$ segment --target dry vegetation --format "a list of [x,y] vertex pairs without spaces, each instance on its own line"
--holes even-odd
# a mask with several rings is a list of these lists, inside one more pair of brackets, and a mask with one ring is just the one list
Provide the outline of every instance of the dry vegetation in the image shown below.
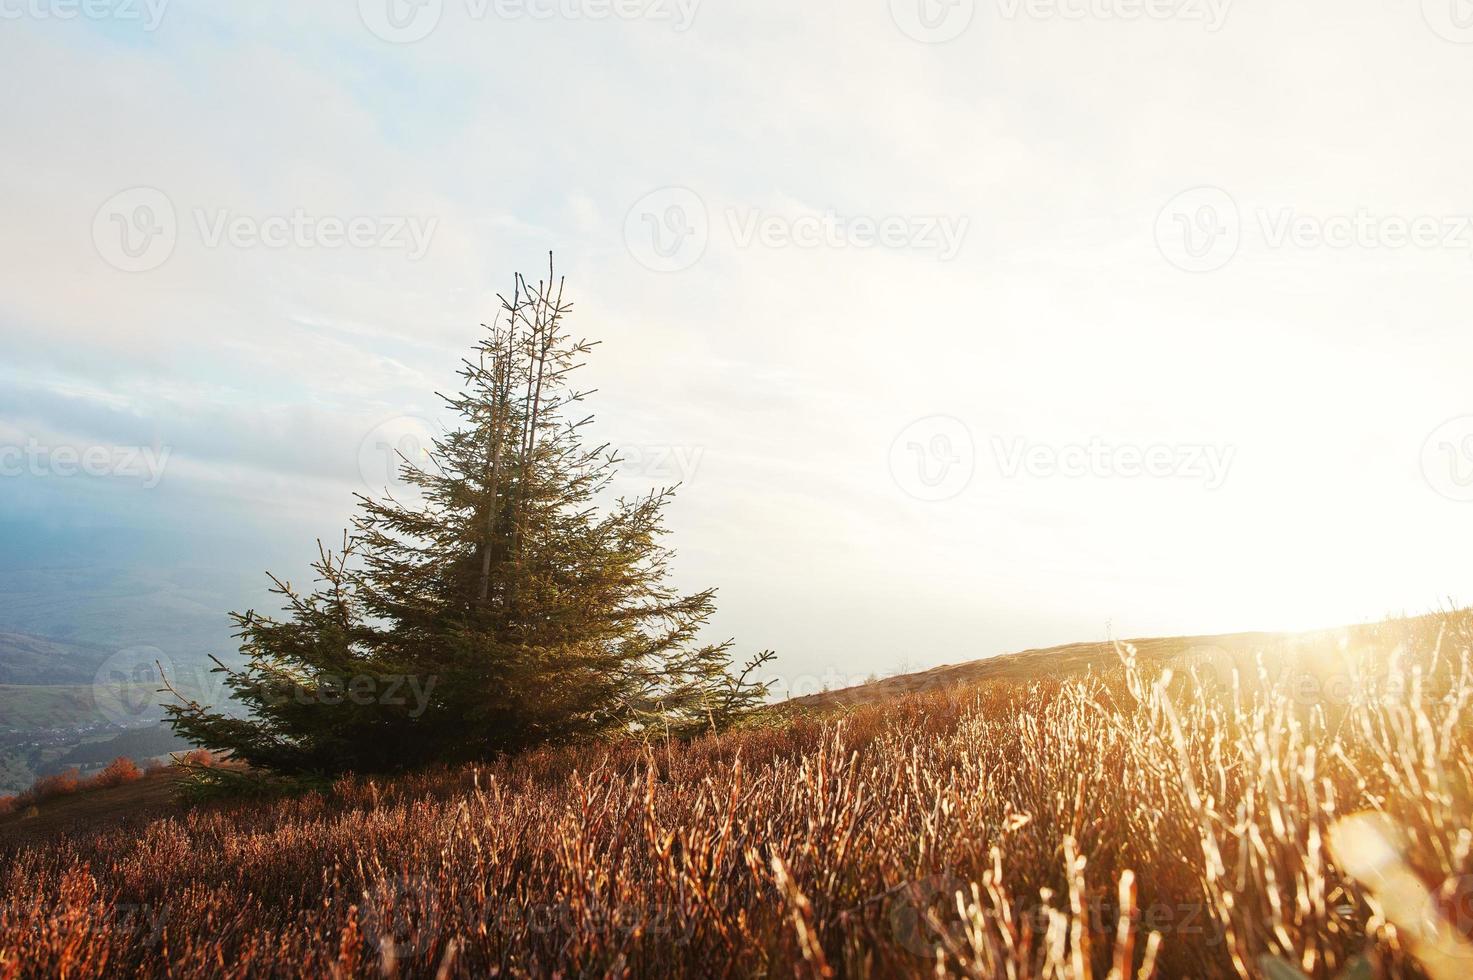
[[486,766],[374,781],[341,781],[329,792],[280,802],[212,808],[24,845],[0,845],[0,975],[341,976],[658,975],[1094,977],[1257,976],[1473,976],[1470,804],[1473,793],[1472,670],[1468,658],[1473,622],[1460,615],[1393,623],[1258,664],[1234,650],[1207,651],[1169,676],[1127,662],[1097,676],[927,691],[830,717],[798,716],[692,743],[542,750]]
[[79,769],[74,767],[57,774],[39,777],[31,788],[13,796],[0,797],[0,816],[8,815],[16,811],[22,811],[47,801],[80,792],[114,787],[143,778],[143,771],[128,757],[119,757],[91,777],[83,777]]

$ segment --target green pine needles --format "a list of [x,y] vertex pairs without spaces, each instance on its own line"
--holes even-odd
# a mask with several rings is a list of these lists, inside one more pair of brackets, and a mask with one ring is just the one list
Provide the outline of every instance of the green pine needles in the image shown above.
[[215,669],[246,715],[232,715],[183,697],[166,706],[174,729],[195,743],[279,774],[380,771],[430,762],[476,759],[544,743],[650,731],[679,734],[720,727],[763,700],[767,686],[749,678],[773,653],[758,653],[738,676],[731,671],[731,643],[705,644],[698,636],[714,610],[714,589],[682,596],[668,584],[671,553],[663,544],[663,513],[673,490],[601,504],[619,460],[607,445],[586,448],[580,434],[591,420],[579,406],[587,394],[570,383],[594,344],[567,334],[563,281],[554,279],[550,259],[547,279],[533,284],[521,276],[471,358],[462,363],[463,390],[444,400],[460,421],[435,443],[427,464],[402,460],[402,476],[414,493],[358,498],[359,511],[340,551],[319,548],[315,586],[307,593],[272,575],[285,607],[281,618],[233,613],[246,665]]

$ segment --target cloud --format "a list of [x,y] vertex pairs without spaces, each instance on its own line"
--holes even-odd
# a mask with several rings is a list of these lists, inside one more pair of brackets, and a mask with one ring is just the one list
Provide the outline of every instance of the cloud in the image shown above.
[[[1413,608],[1449,587],[1461,538],[1417,468],[1422,440],[1466,404],[1468,254],[1444,251],[1274,248],[1257,230],[1257,214],[1288,206],[1307,213],[1458,214],[1472,141],[1455,125],[1473,66],[1410,9],[1350,9],[1324,1],[1271,10],[1234,4],[1216,33],[1191,23],[1007,16],[993,3],[946,45],[912,41],[881,4],[699,3],[687,31],[656,20],[474,16],[480,6],[447,0],[441,24],[419,43],[394,45],[372,35],[355,6],[280,3],[171,7],[156,32],[28,20],[0,33],[0,57],[25,89],[0,105],[6,232],[0,236],[0,412],[6,437],[172,446],[158,513],[204,524],[225,513],[332,531],[362,483],[361,447],[387,419],[437,416],[436,399],[517,269],[536,274],[553,248],[579,302],[575,327],[605,341],[589,367],[601,435],[623,446],[699,448],[702,457],[675,510],[683,576],[727,584],[720,626],[803,659],[860,595],[875,598],[841,643],[861,672],[911,662],[994,652],[1037,629],[1036,643],[1068,640],[1111,617],[1142,632],[1200,628],[1245,581],[1269,583],[1240,604],[1243,627],[1353,617],[1370,595]],[[984,457],[966,491],[941,504],[908,498],[886,466],[895,434],[933,414],[964,419],[978,448],[994,437],[1040,443],[1231,443],[1235,469],[1216,496],[1170,482],[1003,479]],[[1224,188],[1241,212],[1243,241],[1227,267],[1195,276],[1162,259],[1154,234],[1164,204],[1200,184]],[[624,238],[632,205],[666,186],[695,193],[709,221],[703,258],[673,274],[644,266]],[[967,222],[953,259],[909,247],[807,247],[792,230],[812,218]],[[175,223],[166,260],[128,273],[95,234],[125,232],[101,206],[138,187],[164,194]],[[208,234],[221,214],[253,234],[301,215],[315,230],[278,248]],[[74,511],[126,523],[144,507],[136,497],[88,493]],[[82,491],[29,484],[0,506],[33,514]],[[434,222],[422,258],[385,243],[390,222]],[[733,213],[776,221],[775,245],[733,235]],[[378,230],[359,246],[333,245],[332,222]],[[1333,543],[1350,528],[1366,545],[1353,563]]]

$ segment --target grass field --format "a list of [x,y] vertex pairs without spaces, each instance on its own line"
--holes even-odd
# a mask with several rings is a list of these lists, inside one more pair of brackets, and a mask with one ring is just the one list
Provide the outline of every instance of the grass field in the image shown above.
[[171,810],[157,798],[121,823],[54,823],[45,834],[0,824],[0,976],[662,976],[1250,977],[1429,976],[1445,980],[1473,974],[1473,830],[1471,621],[1461,613],[1284,641],[1191,642],[1116,654],[1106,670],[1093,652],[1075,668],[946,684],[944,672],[889,701],[851,693],[769,712],[749,728],[692,742],[553,748],[490,764],[381,780],[341,780],[329,792],[283,801]]
[[[6,726],[21,729],[63,728],[102,720],[95,705],[93,685],[0,685],[0,718],[4,718]],[[140,694],[151,692],[151,688],[139,687]]]

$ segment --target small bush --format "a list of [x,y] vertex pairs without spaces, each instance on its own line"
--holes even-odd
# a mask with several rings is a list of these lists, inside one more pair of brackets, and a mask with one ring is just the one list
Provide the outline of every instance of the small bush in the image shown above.
[[28,790],[14,796],[0,798],[0,816],[20,810],[31,810],[38,804],[84,790],[114,787],[143,778],[143,773],[130,757],[120,756],[92,777],[84,779],[77,767],[70,768],[59,774],[39,777]]
[[74,793],[83,785],[80,771],[74,767],[61,773],[38,778],[30,789],[16,796],[17,805],[21,807],[29,807],[58,797]]
[[177,765],[192,766],[213,767],[217,761],[210,750],[203,748],[196,748],[177,758]]
[[135,763],[126,756],[117,758],[90,780],[89,786],[97,788],[113,787],[139,780],[143,774]]
[[[264,770],[244,769],[218,765],[219,760],[204,750],[196,750],[177,760],[175,766],[181,777],[176,786],[177,793],[184,800],[196,803],[212,800],[267,800],[332,792],[335,782],[320,774],[301,774],[283,775]],[[193,758],[202,754],[202,759]]]

